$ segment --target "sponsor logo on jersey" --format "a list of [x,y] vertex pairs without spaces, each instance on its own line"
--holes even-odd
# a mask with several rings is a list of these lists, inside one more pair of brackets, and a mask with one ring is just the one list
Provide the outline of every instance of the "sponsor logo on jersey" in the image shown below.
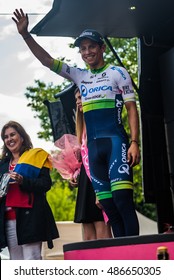
[[126,144],[124,143],[122,143],[122,161],[123,163],[127,163],[127,155]]
[[118,99],[116,99],[116,105],[115,105],[117,109],[118,107],[117,112],[118,120],[118,124],[121,124],[122,122],[121,114],[122,112],[122,107],[123,101]]
[[109,176],[110,178],[110,174],[112,169],[117,161],[117,159],[115,159],[112,163],[109,169]]
[[116,182],[122,181],[122,178],[116,178],[110,181],[111,183]]
[[97,94],[99,95],[95,95],[90,97],[85,97],[85,101],[93,99],[93,100],[96,99],[101,98],[99,99],[107,97],[106,96],[106,94]]
[[118,108],[122,107],[123,101],[121,100],[116,99],[116,107]]
[[91,94],[99,92],[108,90],[112,91],[112,86],[103,85],[103,86],[92,87],[88,89],[85,85],[81,85],[80,91],[81,91],[83,97],[85,97],[89,94]]
[[123,90],[124,94],[131,94],[135,92],[131,89],[130,88],[129,86],[123,86]]
[[86,84],[92,84],[94,82],[90,81],[86,81],[82,80],[81,83]]
[[[100,185],[100,186],[104,184],[102,183],[92,176],[91,177],[92,181]],[[97,191],[97,190],[96,189],[96,191]]]
[[121,174],[125,173],[129,175],[129,165],[127,164],[123,164],[118,168],[118,172]]
[[66,73],[70,74],[70,67],[67,65],[66,69]]
[[118,124],[121,124],[122,122],[121,114],[122,112],[122,108],[118,108],[117,113],[118,111]]
[[108,77],[105,78],[100,80],[100,79],[95,82],[97,83],[104,82],[108,82],[110,80],[106,78]]
[[98,75],[97,78],[99,80],[103,79],[101,80],[104,80],[104,77],[106,80],[106,77],[109,81],[109,78],[107,74],[105,73],[107,72],[103,72],[100,78]]
[[126,144],[124,143],[122,143],[122,152],[121,150],[122,154],[121,152],[122,160],[123,164],[119,166],[118,171],[121,175],[122,174],[125,173],[129,175],[129,165],[127,163],[127,153]]
[[111,67],[112,70],[117,70],[121,75],[124,80],[126,80],[126,77],[122,70],[118,67],[116,66]]
[[79,71],[84,72],[88,72],[88,70],[87,69],[77,68]]

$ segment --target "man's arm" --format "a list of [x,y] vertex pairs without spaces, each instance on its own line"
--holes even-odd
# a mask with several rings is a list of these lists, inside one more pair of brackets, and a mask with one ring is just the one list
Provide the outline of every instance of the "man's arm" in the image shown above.
[[139,163],[140,159],[140,154],[138,142],[139,142],[139,119],[136,103],[131,101],[130,102],[126,102],[125,105],[127,110],[128,116],[128,120],[130,129],[131,139],[130,148],[128,149],[128,153],[127,158],[131,165],[132,166],[134,166]]
[[28,31],[28,26],[29,22],[28,20],[28,16],[24,14],[23,10],[21,8],[20,10],[16,9],[14,13],[14,17],[12,17],[13,21],[15,22],[19,33],[23,38],[31,51],[40,62],[45,66],[49,68],[51,68],[53,64],[53,58],[36,42]]

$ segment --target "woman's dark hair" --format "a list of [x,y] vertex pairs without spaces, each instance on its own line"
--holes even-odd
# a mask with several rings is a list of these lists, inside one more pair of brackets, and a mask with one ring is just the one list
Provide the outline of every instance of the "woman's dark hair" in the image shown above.
[[[24,128],[17,122],[13,121],[10,121],[4,125],[1,131],[1,137],[4,143],[5,135],[5,133],[6,129],[11,128],[15,129],[17,132],[23,139],[22,145],[20,149],[20,155],[22,155],[25,151],[30,149],[33,148],[33,145],[31,141],[30,137],[26,132]],[[7,157],[11,157],[12,153],[10,151],[6,146],[5,143],[2,148],[2,154],[1,159],[3,159]]]

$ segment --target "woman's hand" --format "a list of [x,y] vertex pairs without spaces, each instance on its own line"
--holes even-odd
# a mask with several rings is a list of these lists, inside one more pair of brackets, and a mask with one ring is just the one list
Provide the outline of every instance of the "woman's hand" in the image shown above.
[[69,180],[69,185],[70,183],[71,187],[77,187],[78,184],[76,179],[71,179],[73,180]]
[[97,198],[96,196],[96,200],[95,204],[96,204],[98,208],[102,210],[103,208],[101,204]]
[[[15,172],[13,172],[10,174],[10,178],[14,180],[14,182],[18,182],[16,183],[21,184],[23,183],[23,176]],[[12,181],[11,183],[13,183]]]

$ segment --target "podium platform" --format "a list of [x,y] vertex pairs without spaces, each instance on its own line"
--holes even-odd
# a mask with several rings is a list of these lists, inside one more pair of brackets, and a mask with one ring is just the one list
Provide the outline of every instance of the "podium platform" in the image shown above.
[[170,233],[168,234],[158,234],[139,236],[126,237],[109,239],[104,239],[88,241],[78,242],[74,243],[64,244],[63,248],[64,256],[64,260],[157,260],[156,254],[158,246],[166,246],[168,249],[170,260],[174,260],[174,233]]

